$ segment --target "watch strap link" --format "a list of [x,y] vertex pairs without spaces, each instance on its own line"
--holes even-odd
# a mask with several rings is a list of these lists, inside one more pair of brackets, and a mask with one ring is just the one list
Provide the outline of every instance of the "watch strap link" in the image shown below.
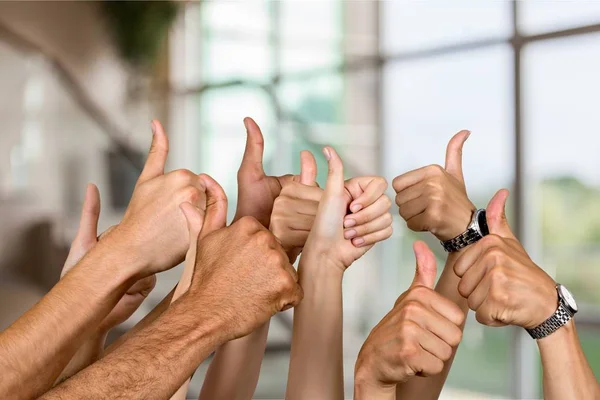
[[532,329],[525,329],[530,335],[533,339],[540,339],[545,337],[551,334],[566,324],[569,320],[573,318],[574,313],[569,310],[560,300],[558,307],[554,314],[541,324],[536,327]]
[[441,243],[444,248],[446,252],[455,252],[476,242],[482,238],[478,231],[472,228],[466,229],[466,231],[454,238],[446,241],[441,241]]

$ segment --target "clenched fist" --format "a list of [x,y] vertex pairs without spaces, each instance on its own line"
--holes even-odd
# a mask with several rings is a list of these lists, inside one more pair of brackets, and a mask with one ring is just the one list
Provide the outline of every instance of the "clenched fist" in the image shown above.
[[453,353],[453,347],[459,346],[462,336],[461,326],[464,322],[465,316],[458,306],[433,290],[436,277],[436,261],[434,255],[424,242],[417,242],[413,245],[417,262],[416,273],[411,287],[398,298],[394,307],[371,332],[361,349],[355,367],[355,399],[395,399],[396,384],[407,380],[414,376],[426,376],[439,374],[443,370],[445,361],[449,360]]
[[243,217],[228,227],[217,230],[200,239],[197,245],[195,268],[188,296],[195,296],[201,303],[202,312],[211,312],[223,318],[229,340],[245,336],[266,322],[276,313],[294,306],[300,302],[303,296],[302,288],[297,283],[297,275],[285,252],[275,237],[253,217]]
[[557,310],[558,300],[555,281],[532,261],[512,232],[506,220],[504,209],[508,194],[508,190],[501,190],[491,200],[487,209],[487,217],[490,234],[465,250],[454,265],[454,271],[461,279],[458,288],[460,294],[468,300],[469,308],[476,312],[476,318],[480,323],[490,326],[516,325],[528,329],[536,327],[552,315]]
[[153,121],[153,140],[146,164],[138,180],[128,207],[122,220],[106,237],[113,246],[125,247],[128,252],[135,254],[140,263],[139,270],[130,271],[139,276],[146,276],[169,269],[183,261],[189,242],[186,220],[179,206],[181,204],[187,202],[199,208],[205,207],[206,203],[205,189],[202,178],[188,170],[178,170],[165,174],[164,170],[168,152],[168,141],[163,128],[158,121]]
[[397,194],[396,203],[399,207],[399,213],[407,222],[408,228],[414,231],[429,231],[441,241],[452,239],[465,231],[469,224],[476,208],[468,198],[462,170],[462,148],[470,133],[466,131],[459,131],[450,141],[447,148],[445,169],[438,165],[432,165],[408,172],[395,178],[392,185]]

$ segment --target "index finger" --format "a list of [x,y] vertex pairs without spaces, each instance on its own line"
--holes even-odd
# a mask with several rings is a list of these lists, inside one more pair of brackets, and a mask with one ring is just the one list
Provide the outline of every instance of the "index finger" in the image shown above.
[[384,194],[388,186],[387,181],[382,177],[377,176],[373,177],[357,177],[346,181],[345,186],[354,199],[351,203],[349,208],[354,213],[374,203],[380,196]]
[[432,169],[429,165],[415,170],[410,171],[404,174],[397,176],[392,182],[392,186],[396,193],[400,192],[405,189],[419,182],[428,177],[432,175]]

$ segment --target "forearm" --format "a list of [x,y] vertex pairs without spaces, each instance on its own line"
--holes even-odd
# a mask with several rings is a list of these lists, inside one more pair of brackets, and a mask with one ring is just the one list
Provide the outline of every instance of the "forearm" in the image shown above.
[[344,399],[342,318],[342,282],[343,272],[337,267],[324,265],[307,253],[300,259],[299,280],[304,292],[304,299],[294,310],[294,323],[286,399]]
[[94,334],[84,342],[62,372],[56,382],[58,384],[64,381],[95,362],[102,358],[104,350],[105,341],[108,333],[100,332],[95,334]]
[[140,331],[152,324],[156,319],[160,317],[165,310],[167,310],[172,301],[173,296],[176,289],[176,286],[156,307],[131,329],[122,335],[118,338],[105,349],[104,354],[107,355],[123,344],[126,340],[135,335]]
[[[55,388],[42,399],[85,399],[124,398],[165,399],[172,395],[214,349],[227,338],[214,304],[194,305],[197,299],[185,295],[176,302],[158,319],[145,329],[140,331],[104,358]],[[207,310],[199,319],[197,309]]]
[[[458,347],[453,349],[451,358],[444,363],[444,368],[440,374],[418,379],[410,379],[406,382],[397,384],[396,398],[401,399],[438,399],[446,380],[453,362]],[[449,253],[445,267],[435,287],[435,291],[457,304],[466,316],[469,310],[467,300],[462,297],[458,291],[458,285],[460,278],[454,273],[453,266],[461,252]],[[464,323],[460,328],[464,330]]]
[[199,398],[204,399],[225,398],[235,400],[251,399],[255,391],[266,346],[269,326],[268,322],[247,336],[225,343],[217,350],[208,370],[205,379]]
[[36,397],[50,388],[85,340],[97,327],[119,300],[133,279],[126,271],[111,267],[128,262],[133,266],[136,261],[124,253],[112,248],[100,245],[95,248],[74,268],[58,282],[46,296],[0,335],[0,393],[8,394],[14,399]]
[[538,344],[543,368],[543,381],[544,399],[549,400],[558,399],[562,400],[575,399],[600,399],[600,387],[588,363],[578,338],[574,322],[572,319],[564,326],[545,338],[538,340]]

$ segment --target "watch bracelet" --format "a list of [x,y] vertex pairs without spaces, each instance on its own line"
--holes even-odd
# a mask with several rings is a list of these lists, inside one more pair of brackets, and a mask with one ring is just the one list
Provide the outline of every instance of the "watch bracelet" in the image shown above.
[[446,241],[441,241],[441,243],[444,248],[446,252],[454,252],[459,250],[478,241],[481,237],[478,232],[474,229],[471,228],[454,238]]
[[536,327],[531,329],[525,329],[533,339],[540,339],[548,336],[566,324],[566,323],[574,317],[574,313],[572,312],[560,301],[555,313],[542,323]]

